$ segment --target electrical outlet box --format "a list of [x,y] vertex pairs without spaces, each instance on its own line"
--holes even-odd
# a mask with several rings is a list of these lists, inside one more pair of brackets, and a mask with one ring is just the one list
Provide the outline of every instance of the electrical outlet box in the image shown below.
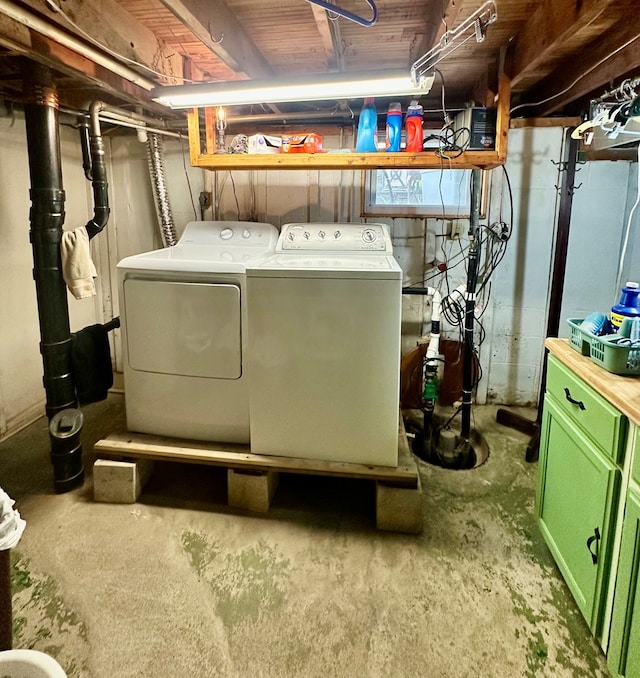
[[199,196],[199,202],[202,209],[206,209],[210,207],[212,202],[212,197],[211,193],[206,191],[202,191]]
[[447,237],[451,240],[456,240],[460,238],[464,230],[466,224],[465,220],[456,219],[448,221]]

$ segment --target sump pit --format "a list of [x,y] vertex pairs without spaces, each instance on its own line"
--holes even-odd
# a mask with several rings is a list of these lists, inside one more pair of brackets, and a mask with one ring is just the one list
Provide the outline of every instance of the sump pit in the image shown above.
[[425,441],[423,429],[414,421],[409,420],[406,425],[408,433],[412,436],[411,445],[414,454],[427,463],[451,470],[472,470],[481,466],[486,462],[490,454],[489,446],[483,436],[476,430],[472,429],[468,440],[462,439],[458,430],[446,425],[441,428],[436,427],[433,435],[430,441]]

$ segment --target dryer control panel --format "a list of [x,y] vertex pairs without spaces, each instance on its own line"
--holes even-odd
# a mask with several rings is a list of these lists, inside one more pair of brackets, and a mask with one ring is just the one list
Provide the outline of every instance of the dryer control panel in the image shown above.
[[294,251],[337,252],[360,252],[386,254],[392,254],[392,246],[386,225],[378,223],[357,224],[353,223],[292,223],[283,225],[276,248],[276,252]]
[[187,224],[178,245],[203,245],[241,247],[246,249],[251,248],[267,248],[272,247],[277,237],[277,229],[271,224],[255,222],[227,221],[196,221]]

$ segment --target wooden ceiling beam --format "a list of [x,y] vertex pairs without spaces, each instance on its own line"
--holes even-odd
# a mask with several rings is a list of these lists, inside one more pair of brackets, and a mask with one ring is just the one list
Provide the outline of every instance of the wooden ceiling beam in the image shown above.
[[[31,0],[31,8],[36,11],[50,23],[92,45],[87,35],[91,37],[97,50],[108,53],[96,45],[102,45],[112,52],[123,57],[132,68],[136,68],[130,61],[136,62],[151,70],[139,69],[139,72],[149,79],[166,84],[178,84],[182,81],[183,69],[183,59],[175,50],[156,38],[154,34],[128,13],[114,0],[102,0],[98,3],[84,0],[66,0],[60,4],[62,12],[54,12],[44,0]],[[77,28],[75,28],[65,17],[69,18]]]
[[[518,35],[513,50],[512,75],[512,86],[515,90],[536,72],[543,69],[539,79],[549,74],[556,66],[558,62],[551,59],[553,52],[568,39],[587,26],[618,0],[615,0],[561,0],[542,0],[533,14]],[[549,64],[544,72],[545,61]],[[535,82],[526,82],[526,85],[531,85]]]
[[606,90],[613,81],[640,69],[640,36],[635,22],[622,22],[615,29],[600,37],[589,48],[560,63],[553,77],[549,77],[538,87],[527,92],[527,99],[533,103],[545,101],[545,103],[533,108],[523,108],[525,112],[535,111],[536,116],[545,116],[561,109],[568,104],[590,95],[600,89]]
[[265,78],[273,76],[273,70],[251,39],[228,5],[222,0],[218,0],[214,3],[210,0],[160,0],[162,4],[176,16],[194,35],[236,73],[251,78]]
[[432,48],[442,37],[446,31],[454,27],[457,18],[464,4],[464,0],[443,0],[440,2],[434,2],[430,3],[428,13],[425,19],[425,32],[424,36],[418,45],[413,59],[417,59],[422,56]]
[[[129,103],[147,102],[145,108],[156,113],[167,110],[150,101],[148,91],[117,75],[76,52],[57,43],[43,35],[32,30],[5,15],[0,14],[0,45],[21,56],[34,60],[50,68],[54,71],[75,79],[80,79],[84,84],[82,103],[78,102],[79,94],[74,95],[73,106],[80,108],[88,104],[87,97],[91,90],[100,91],[100,99],[104,95]],[[69,105],[64,96],[64,90],[59,90],[61,104]]]
[[337,57],[339,46],[334,45],[334,34],[331,28],[331,23],[326,10],[316,4],[311,4],[311,9],[313,13],[313,17],[319,33],[321,42],[325,54],[327,69],[332,70],[337,69],[338,61]]

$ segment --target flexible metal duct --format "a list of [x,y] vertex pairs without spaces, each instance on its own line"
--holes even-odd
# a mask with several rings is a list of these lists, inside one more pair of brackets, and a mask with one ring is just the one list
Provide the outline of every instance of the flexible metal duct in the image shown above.
[[147,155],[150,175],[164,246],[169,247],[177,244],[177,238],[167,188],[164,166],[164,157],[162,139],[159,134],[149,133],[147,143]]

